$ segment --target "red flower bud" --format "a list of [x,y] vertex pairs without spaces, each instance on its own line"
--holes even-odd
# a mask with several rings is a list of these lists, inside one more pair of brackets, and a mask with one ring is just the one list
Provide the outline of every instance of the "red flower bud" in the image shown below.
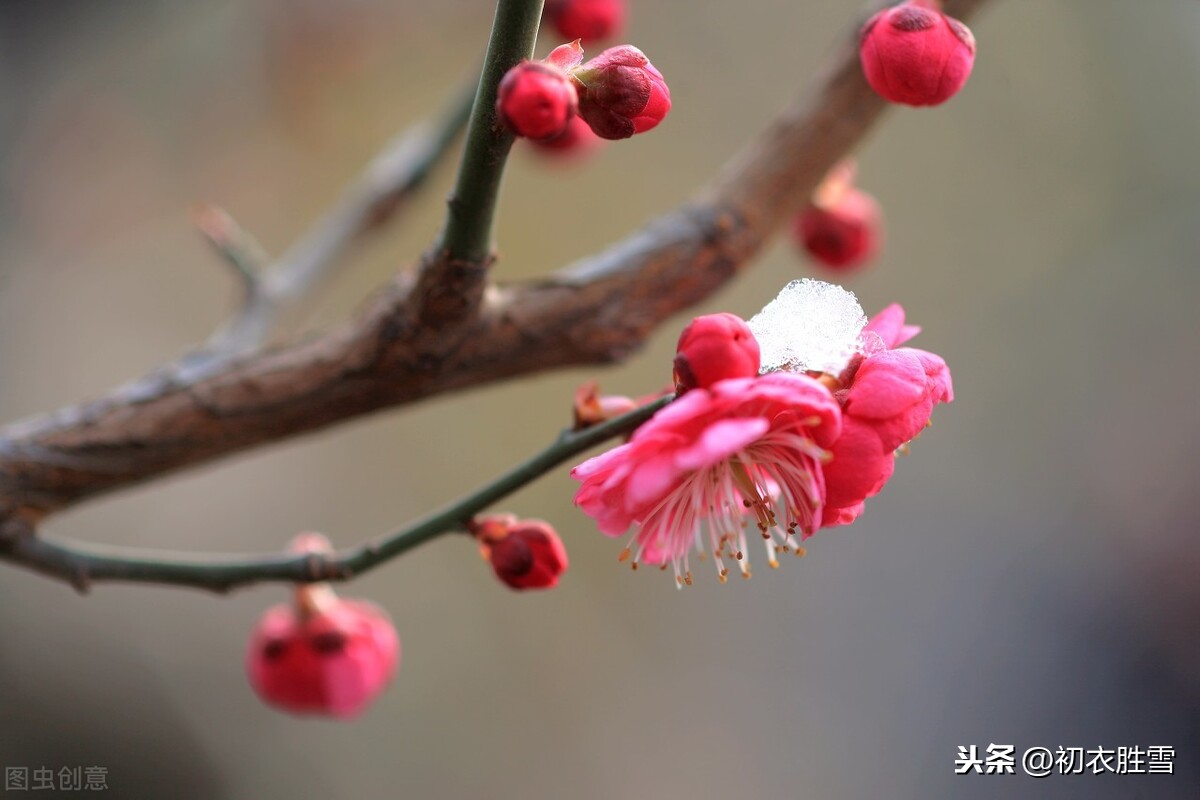
[[604,51],[597,57],[572,70],[571,74],[579,94],[579,113],[597,135],[607,139],[622,139],[654,128],[665,118],[671,107],[670,91],[662,75],[639,49],[629,45],[621,45]]
[[836,205],[831,207],[811,206],[800,213],[795,220],[794,233],[801,246],[818,262],[833,269],[848,270],[865,264],[877,251],[881,237],[881,214],[878,204],[868,193],[851,187]]
[[878,94],[891,102],[917,106],[939,105],[955,95],[966,82],[972,70],[976,48],[973,35],[963,23],[942,13],[934,0],[907,0],[901,4],[877,13],[863,27],[860,39],[860,58],[867,81]]
[[[359,714],[393,678],[399,659],[401,644],[386,612],[368,601],[339,598],[328,584],[315,583],[297,586],[294,605],[281,604],[268,609],[253,630],[248,646],[246,666],[251,686],[265,702],[296,714],[315,714],[346,718]],[[293,549],[303,553],[328,551],[328,542],[314,533],[299,537]]]
[[562,541],[549,523],[539,520],[519,520],[511,515],[497,515],[473,519],[468,527],[479,543],[481,554],[490,562],[497,577],[511,588],[517,590],[551,588],[557,585],[559,577],[568,568],[568,557]]
[[557,159],[571,159],[589,154],[602,145],[603,140],[598,137],[581,117],[576,116],[571,118],[565,130],[559,135],[549,139],[530,140],[538,153]]
[[552,138],[563,133],[576,110],[578,102],[576,90],[564,71],[551,64],[540,62],[524,61],[508,71],[499,84],[497,99],[497,115],[517,135],[536,140]]
[[626,5],[624,0],[548,0],[545,6],[545,15],[564,39],[579,39],[587,42],[614,37],[623,28],[626,14]]
[[720,380],[757,376],[760,365],[760,352],[758,343],[746,323],[742,319],[731,313],[718,313],[695,318],[682,332],[677,345],[677,353],[674,363],[674,376],[677,392],[682,393],[694,388],[705,388]]
[[608,395],[600,395],[598,381],[590,380],[581,385],[576,391],[574,401],[574,430],[581,430],[632,411],[638,407],[638,403],[632,399],[624,396]]
[[849,162],[843,162],[832,170],[814,194],[811,205],[799,213],[793,223],[793,233],[797,243],[818,263],[835,270],[846,271],[865,265],[877,252],[882,239],[882,213],[872,195],[853,187],[854,165]]

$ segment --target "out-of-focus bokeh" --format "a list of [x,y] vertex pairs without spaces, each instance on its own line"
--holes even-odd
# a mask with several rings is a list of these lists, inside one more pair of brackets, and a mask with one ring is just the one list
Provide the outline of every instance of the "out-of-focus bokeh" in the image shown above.
[[[925,331],[915,344],[946,356],[958,391],[856,526],[818,534],[806,559],[724,586],[703,572],[692,589],[677,593],[668,577],[618,566],[619,541],[606,540],[574,506],[565,468],[511,499],[504,508],[553,521],[567,540],[572,566],[557,591],[517,596],[498,585],[467,539],[443,538],[346,587],[391,609],[405,647],[398,680],[366,716],[351,724],[292,719],[260,705],[243,679],[243,644],[256,615],[285,594],[273,586],[219,598],[177,589],[104,585],[82,598],[63,585],[0,564],[0,765],[106,765],[113,797],[317,797],[1192,798],[1200,784],[1200,416],[1198,412],[1200,261],[1200,5],[1192,0],[996,0],[975,25],[980,57],[967,89],[939,110],[894,110],[860,152],[860,179],[887,211],[887,248],[876,267],[849,282],[869,311],[899,300]],[[396,130],[432,111],[472,70],[488,34],[489,2],[41,0],[0,4],[0,415],[9,421],[96,395],[200,341],[233,305],[233,280],[188,224],[194,202],[219,202],[278,254]],[[50,521],[46,532],[98,542],[215,551],[274,549],[300,529],[322,530],[343,545],[389,530],[481,482],[543,445],[568,418],[573,387],[596,374],[608,390],[639,395],[666,382],[681,315],[624,367],[539,376],[379,415],[88,504]],[[671,82],[675,110],[661,127],[571,168],[551,168],[520,145],[511,161],[499,220],[500,278],[536,275],[601,247],[687,196],[814,75],[854,13],[847,2],[632,0],[630,40],[647,51]],[[953,776],[958,745],[1175,747],[1175,776]],[[295,328],[337,321],[433,239],[453,169],[444,166],[420,206],[354,256]],[[783,242],[703,309],[753,313],[789,279],[813,273]]]

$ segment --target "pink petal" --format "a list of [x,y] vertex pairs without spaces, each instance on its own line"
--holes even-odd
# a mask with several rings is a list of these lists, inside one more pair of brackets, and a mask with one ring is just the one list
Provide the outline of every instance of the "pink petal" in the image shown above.
[[848,394],[845,409],[847,413],[866,418],[885,419],[901,413],[921,399],[926,390],[926,372],[920,360],[906,350],[891,350],[873,356],[865,360],[856,375]]
[[582,63],[584,52],[580,42],[577,38],[572,42],[558,46],[546,57],[545,61],[567,72]]
[[824,506],[821,527],[834,527],[852,524],[863,513],[864,503],[860,502],[850,506],[836,508],[828,506]]
[[769,421],[760,417],[721,420],[707,426],[697,441],[691,446],[678,451],[675,457],[676,466],[684,470],[693,470],[710,466],[734,454],[763,435],[770,427]]
[[950,371],[944,360],[935,354],[915,348],[903,348],[903,352],[910,353],[920,361],[928,378],[927,385],[936,402],[951,402],[954,398],[953,388]]
[[873,426],[885,450],[892,451],[916,437],[926,426],[931,416],[933,405],[932,397],[926,393],[920,400],[907,408],[903,413],[881,420],[864,420]]
[[885,449],[873,427],[862,421],[851,417],[846,420],[842,435],[834,445],[832,461],[823,468],[826,485],[826,504],[832,507],[851,506],[878,492],[894,471],[894,455],[890,449]]
[[628,479],[625,501],[625,509],[636,517],[639,509],[649,504],[655,503],[664,496],[681,477],[681,473],[670,453],[664,453],[647,459],[636,466]]
[[893,303],[883,309],[869,320],[864,328],[864,332],[872,332],[880,336],[887,348],[893,348],[915,335],[921,330],[917,326],[905,326],[905,311],[899,304]]

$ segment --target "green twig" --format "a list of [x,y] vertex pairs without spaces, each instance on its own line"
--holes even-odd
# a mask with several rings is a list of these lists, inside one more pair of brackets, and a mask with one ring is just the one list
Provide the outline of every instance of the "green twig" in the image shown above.
[[492,225],[506,158],[513,142],[513,134],[498,123],[495,110],[498,86],[505,73],[520,61],[532,57],[543,7],[543,0],[499,0],[483,68],[469,123],[464,152],[442,237],[442,246],[451,260],[473,263],[484,263],[490,254]]
[[31,529],[0,536],[0,558],[70,582],[82,592],[97,580],[165,584],[224,592],[240,586],[269,581],[280,582],[345,581],[368,571],[418,545],[449,532],[462,530],[467,520],[571,458],[611,438],[629,433],[669,402],[671,398],[662,398],[614,419],[577,431],[565,431],[546,449],[487,484],[429,516],[395,532],[331,556],[279,554],[233,557],[191,558],[179,554],[133,549],[109,549],[36,535]]

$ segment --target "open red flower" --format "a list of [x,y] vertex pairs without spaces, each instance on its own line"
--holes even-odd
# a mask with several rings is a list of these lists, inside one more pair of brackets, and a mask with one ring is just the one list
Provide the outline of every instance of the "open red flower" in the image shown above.
[[747,514],[767,541],[768,561],[775,566],[777,550],[800,550],[795,536],[806,537],[819,527],[825,490],[822,465],[841,428],[839,406],[825,386],[806,376],[782,372],[756,377],[724,380],[689,391],[638,428],[628,443],[578,465],[570,474],[582,484],[574,499],[606,535],[618,536],[635,527],[632,545],[621,555],[636,564],[673,565],[678,584],[691,583],[688,553],[693,544],[702,550],[705,531],[722,581],[727,574],[723,557],[735,557],[744,574],[749,574],[745,535]]
[[894,303],[872,318],[864,329],[864,339],[874,339],[874,347],[868,349],[868,354],[852,363],[841,377],[843,386],[835,395],[842,406],[843,422],[842,434],[832,447],[832,461],[825,467],[826,493],[823,526],[847,525],[861,514],[863,501],[879,492],[894,472],[895,451],[916,437],[928,425],[934,404],[953,401],[953,390],[950,372],[944,360],[935,354],[913,348],[895,347],[916,335],[920,328],[906,325],[902,306]]

